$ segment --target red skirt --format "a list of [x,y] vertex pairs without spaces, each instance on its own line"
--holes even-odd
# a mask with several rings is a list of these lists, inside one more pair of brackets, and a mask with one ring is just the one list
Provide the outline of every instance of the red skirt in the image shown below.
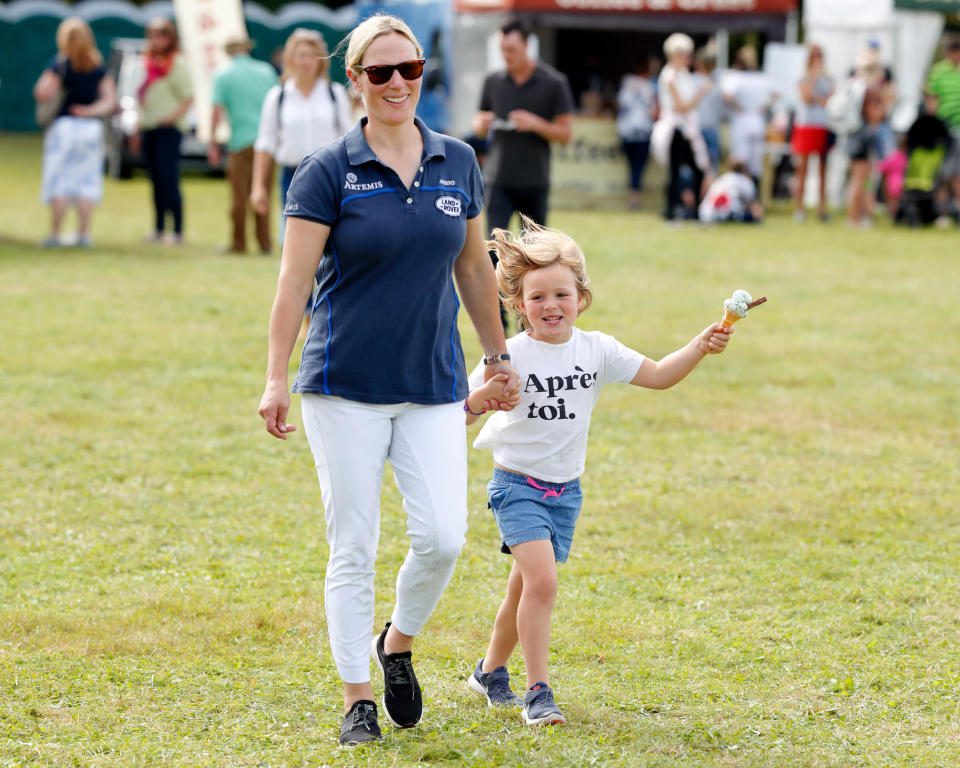
[[794,126],[791,139],[791,147],[794,154],[799,155],[817,154],[821,155],[826,154],[828,147],[828,129],[821,126],[800,126]]

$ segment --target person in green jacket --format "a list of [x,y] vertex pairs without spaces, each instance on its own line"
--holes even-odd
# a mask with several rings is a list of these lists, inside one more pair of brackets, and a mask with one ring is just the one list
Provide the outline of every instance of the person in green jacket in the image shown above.
[[952,197],[951,214],[955,222],[960,223],[960,38],[954,38],[947,43],[945,58],[932,66],[929,72],[925,91],[939,98],[937,116],[947,125],[952,137],[952,141],[941,169],[941,177],[947,182]]

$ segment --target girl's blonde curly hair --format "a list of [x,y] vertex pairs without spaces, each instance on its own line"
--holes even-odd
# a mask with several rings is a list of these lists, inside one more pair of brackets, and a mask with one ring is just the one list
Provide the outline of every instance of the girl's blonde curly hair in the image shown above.
[[523,298],[523,280],[528,272],[557,264],[568,267],[574,275],[578,296],[578,316],[592,304],[592,292],[586,271],[584,254],[578,244],[569,236],[559,231],[538,225],[526,216],[521,216],[522,230],[517,236],[503,229],[494,229],[491,240],[486,241],[486,247],[498,257],[496,272],[499,292],[504,305],[509,309],[520,315],[519,326],[521,330],[527,328],[526,319],[520,308]]

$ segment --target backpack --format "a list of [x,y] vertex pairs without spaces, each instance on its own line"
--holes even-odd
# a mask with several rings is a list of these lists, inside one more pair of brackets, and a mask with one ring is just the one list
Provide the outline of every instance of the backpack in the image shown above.
[[832,131],[839,134],[849,134],[854,132],[862,126],[863,122],[862,110],[866,91],[866,83],[860,78],[855,77],[847,80],[834,92],[826,102],[825,109],[829,126]]

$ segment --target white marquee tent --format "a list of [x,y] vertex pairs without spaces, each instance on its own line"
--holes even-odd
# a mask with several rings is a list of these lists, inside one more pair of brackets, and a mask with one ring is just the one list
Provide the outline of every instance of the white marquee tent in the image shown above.
[[944,26],[944,17],[938,11],[896,9],[894,0],[806,0],[804,7],[805,40],[819,43],[824,48],[826,68],[837,83],[846,77],[855,63],[858,52],[870,41],[879,42],[882,61],[893,70],[900,102],[906,107],[913,108],[919,103],[926,73],[933,60]]

